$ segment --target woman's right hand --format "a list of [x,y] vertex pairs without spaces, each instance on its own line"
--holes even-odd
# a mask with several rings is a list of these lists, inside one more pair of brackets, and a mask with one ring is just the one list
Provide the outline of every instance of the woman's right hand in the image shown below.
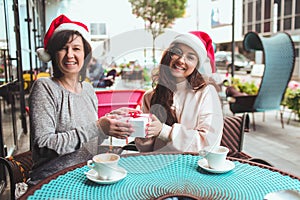
[[127,122],[120,121],[120,116],[113,114],[108,114],[98,119],[97,124],[98,126],[106,135],[115,137],[121,139],[125,139],[131,135],[134,131],[134,130],[131,124]]

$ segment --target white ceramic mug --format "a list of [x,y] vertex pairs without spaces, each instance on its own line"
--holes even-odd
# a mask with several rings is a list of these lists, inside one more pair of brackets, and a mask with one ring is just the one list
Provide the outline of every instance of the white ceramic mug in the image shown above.
[[94,169],[98,174],[99,178],[104,180],[108,180],[113,178],[116,172],[117,169],[118,171],[118,164],[120,157],[119,155],[112,153],[102,153],[104,154],[99,154],[94,156],[92,159],[87,161],[87,165],[90,169]]
[[222,146],[208,146],[199,152],[199,155],[206,159],[208,163],[208,166],[213,169],[221,169],[224,167],[227,155],[229,151],[230,150],[226,147]]

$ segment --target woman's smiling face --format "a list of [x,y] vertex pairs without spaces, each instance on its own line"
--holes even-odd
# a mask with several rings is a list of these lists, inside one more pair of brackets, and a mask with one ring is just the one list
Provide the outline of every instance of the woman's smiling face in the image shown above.
[[199,61],[197,54],[193,49],[188,46],[184,44],[179,43],[170,49],[169,51],[171,58],[170,66],[170,70],[171,74],[175,77],[176,81],[179,82],[184,81],[194,70],[197,66]]
[[72,35],[74,36],[71,36],[67,44],[61,49],[57,52],[57,59],[58,65],[63,74],[78,74],[83,66],[84,62],[84,48],[83,41],[81,37],[76,35]]

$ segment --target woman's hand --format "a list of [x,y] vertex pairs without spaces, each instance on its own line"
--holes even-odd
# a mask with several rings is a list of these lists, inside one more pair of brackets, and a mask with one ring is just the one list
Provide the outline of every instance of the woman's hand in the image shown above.
[[109,114],[98,119],[97,124],[99,128],[101,128],[105,135],[112,136],[120,139],[124,139],[130,136],[134,131],[131,124],[127,122],[123,122],[117,119],[121,118],[117,115],[113,114]]
[[146,137],[148,138],[153,137],[157,137],[160,133],[162,129],[163,125],[155,115],[151,114],[150,113],[151,123],[150,121],[148,125],[147,123],[146,133],[147,133]]

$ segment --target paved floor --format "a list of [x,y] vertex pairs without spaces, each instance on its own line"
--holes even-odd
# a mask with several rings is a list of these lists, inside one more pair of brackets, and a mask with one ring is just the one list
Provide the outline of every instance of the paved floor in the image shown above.
[[[284,119],[285,123],[283,129],[281,126],[279,114],[275,111],[265,112],[265,119],[263,122],[263,113],[255,113],[255,117],[256,131],[253,130],[253,126],[251,123],[251,128],[250,132],[246,132],[244,139],[243,151],[253,157],[263,159],[274,165],[277,168],[300,177],[300,122],[292,120],[289,125],[286,123],[290,113],[284,113]],[[252,114],[250,114],[251,122],[252,124]]]

